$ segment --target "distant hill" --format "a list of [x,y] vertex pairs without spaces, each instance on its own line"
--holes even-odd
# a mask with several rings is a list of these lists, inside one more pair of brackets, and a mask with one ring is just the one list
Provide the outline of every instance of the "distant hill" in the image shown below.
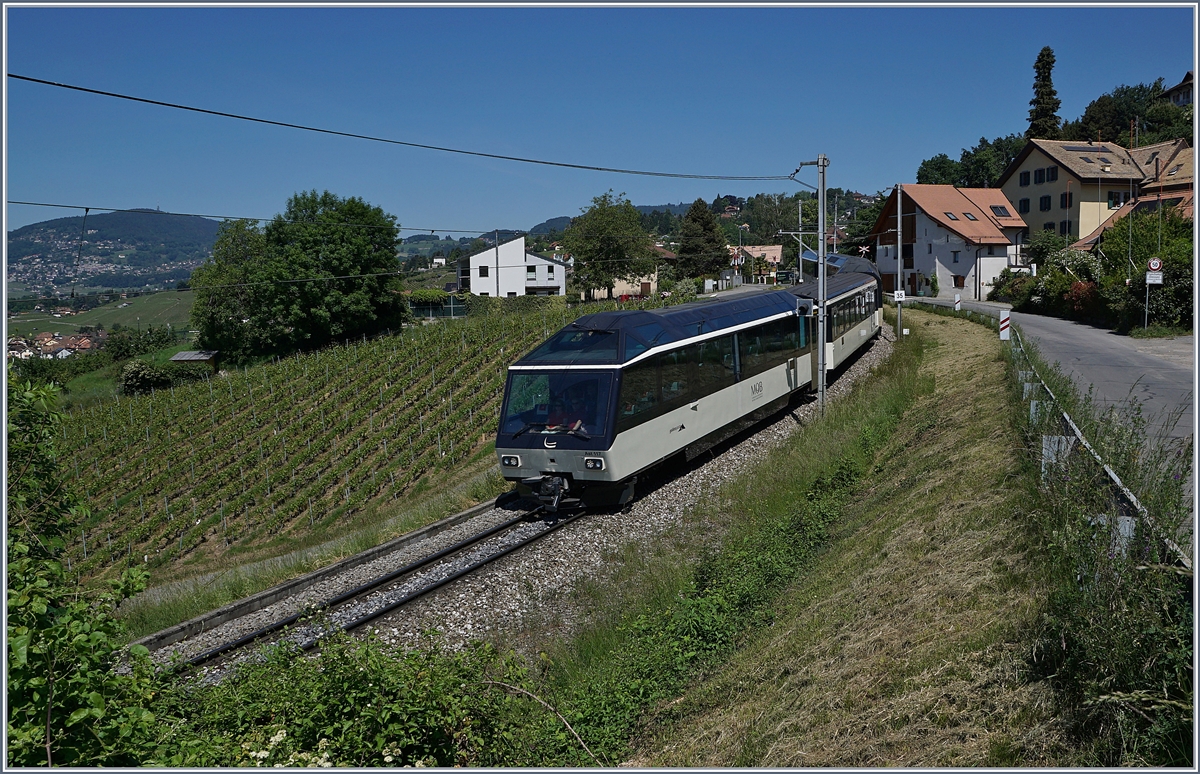
[[23,284],[29,293],[47,295],[65,286],[143,289],[174,286],[179,280],[188,278],[192,270],[210,256],[219,227],[218,221],[199,217],[162,213],[156,210],[141,209],[131,211],[91,214],[86,217],[86,234],[82,234],[84,216],[61,218],[28,225],[8,232],[8,282]]
[[562,232],[570,223],[572,218],[567,216],[563,216],[550,219],[534,226],[529,233],[534,235],[543,234],[547,234],[553,232]]

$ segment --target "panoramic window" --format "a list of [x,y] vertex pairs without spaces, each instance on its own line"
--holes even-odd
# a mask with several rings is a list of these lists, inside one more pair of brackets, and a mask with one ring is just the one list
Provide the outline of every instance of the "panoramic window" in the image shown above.
[[616,332],[599,330],[588,330],[580,328],[568,328],[557,333],[526,357],[525,360],[545,362],[613,362],[617,361],[617,350],[618,336]]

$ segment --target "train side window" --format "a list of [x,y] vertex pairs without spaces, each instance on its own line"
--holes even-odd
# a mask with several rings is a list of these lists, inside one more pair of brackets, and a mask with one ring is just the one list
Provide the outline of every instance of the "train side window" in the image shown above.
[[785,345],[785,325],[789,330],[792,326],[787,326],[788,320],[782,319],[768,323],[763,328],[763,343],[765,350],[766,366],[771,367],[783,364],[792,354],[790,346]]
[[676,403],[686,400],[690,394],[693,375],[692,363],[694,351],[690,346],[674,351],[665,353],[658,358],[661,387],[661,401],[664,408],[670,404]]
[[706,395],[733,385],[735,381],[733,349],[733,336],[725,336],[700,342],[697,346],[697,395]]
[[618,406],[617,427],[618,432],[631,428],[655,416],[659,397],[657,359],[652,358],[623,370],[622,381]]
[[799,339],[799,350],[802,353],[808,350],[809,332],[809,327],[812,316],[800,316],[797,327]]
[[764,337],[764,325],[741,331],[738,335],[738,345],[742,376],[744,378],[760,373],[768,368],[768,359]]

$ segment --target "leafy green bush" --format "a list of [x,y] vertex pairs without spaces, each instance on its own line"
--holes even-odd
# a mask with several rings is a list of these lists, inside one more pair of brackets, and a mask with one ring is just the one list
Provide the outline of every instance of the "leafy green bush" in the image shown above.
[[190,382],[204,380],[212,370],[204,363],[168,363],[161,366],[156,366],[141,360],[135,359],[128,362],[122,370],[118,380],[118,388],[123,395],[144,395],[156,390],[166,389]]
[[409,299],[413,304],[424,305],[429,305],[442,304],[449,300],[450,294],[442,290],[433,288],[416,289],[410,294]]
[[130,650],[131,669],[124,674],[116,671],[118,649],[125,636],[115,613],[118,602],[145,587],[146,573],[139,569],[127,570],[109,592],[92,597],[71,579],[61,560],[66,536],[86,520],[89,511],[65,488],[54,450],[55,430],[61,421],[54,387],[21,384],[10,374],[8,383],[7,620],[7,766],[84,766],[137,764],[140,760],[130,752],[153,726],[155,717],[145,708],[150,696],[150,670],[144,647]]

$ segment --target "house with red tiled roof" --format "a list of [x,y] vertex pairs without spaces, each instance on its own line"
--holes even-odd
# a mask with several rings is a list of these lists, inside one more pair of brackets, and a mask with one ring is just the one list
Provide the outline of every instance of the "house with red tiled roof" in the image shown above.
[[894,187],[869,235],[875,242],[875,260],[881,274],[884,292],[892,292],[898,285],[912,296],[933,295],[935,283],[938,297],[952,297],[956,292],[966,298],[983,299],[999,274],[1004,268],[1027,270],[1020,253],[1020,240],[1028,225],[1013,209],[999,189],[958,188],[951,185],[905,184]]

